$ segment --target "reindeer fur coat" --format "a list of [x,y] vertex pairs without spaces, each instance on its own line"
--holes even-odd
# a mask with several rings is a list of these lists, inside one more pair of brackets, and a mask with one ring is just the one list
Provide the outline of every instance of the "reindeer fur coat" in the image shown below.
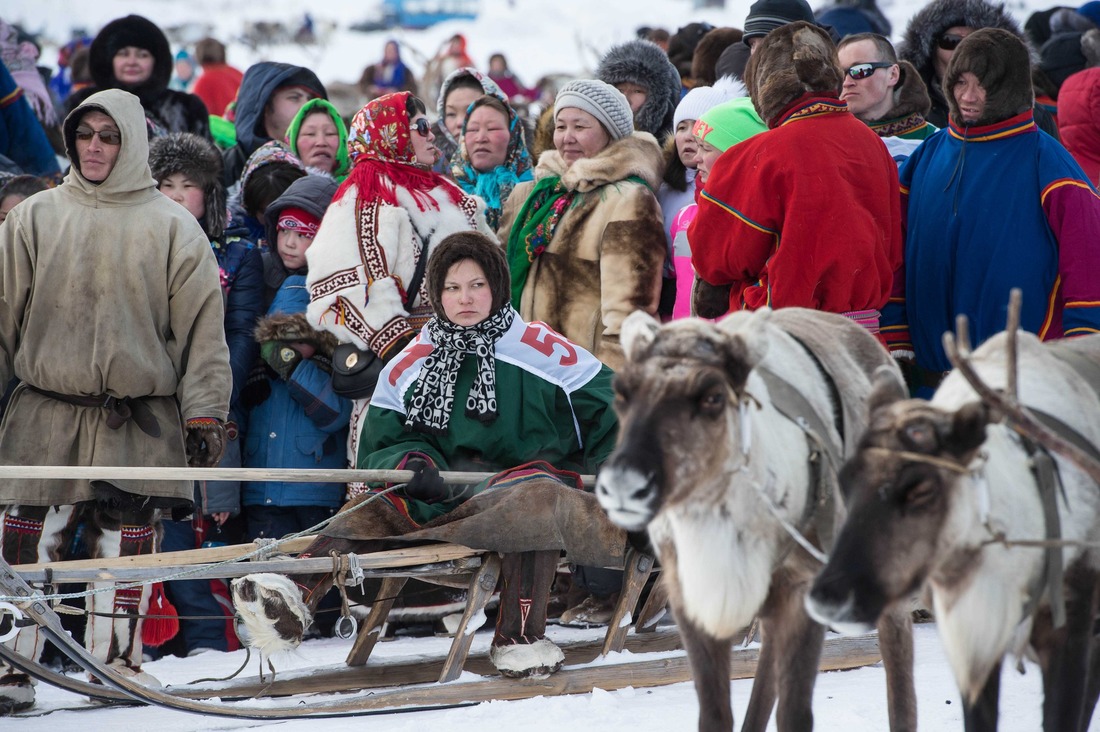
[[[662,154],[653,135],[637,131],[593,156],[568,165],[555,149],[541,155],[534,177],[560,176],[564,187],[579,194],[562,218],[543,254],[531,266],[518,310],[526,321],[541,321],[595,355],[613,370],[621,367],[624,359],[619,337],[621,323],[634,309],[656,315],[660,293],[662,270],[667,251],[661,211],[654,194],[661,184]],[[536,184],[528,182],[517,185],[505,206],[498,235],[507,242],[518,212]]]

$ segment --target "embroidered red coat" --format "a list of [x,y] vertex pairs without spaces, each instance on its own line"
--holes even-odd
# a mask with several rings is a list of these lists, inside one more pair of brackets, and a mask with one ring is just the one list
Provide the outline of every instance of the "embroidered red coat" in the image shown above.
[[698,213],[689,231],[693,265],[701,278],[712,285],[731,285],[730,309],[797,306],[839,313],[882,308],[889,297],[895,272],[902,264],[900,203],[891,186],[897,186],[897,166],[879,138],[847,110],[846,104],[831,96],[805,95],[781,112],[766,131],[732,147],[719,158],[700,197]]

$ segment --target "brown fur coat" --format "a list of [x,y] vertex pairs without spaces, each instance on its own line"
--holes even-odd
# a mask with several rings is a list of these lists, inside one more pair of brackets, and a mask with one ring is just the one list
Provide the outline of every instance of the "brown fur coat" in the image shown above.
[[[633,135],[613,143],[598,154],[568,166],[556,149],[542,154],[535,172],[536,179],[559,174],[566,188],[581,194],[562,218],[546,250],[532,265],[521,299],[519,311],[526,320],[540,320],[588,350],[614,370],[624,363],[618,334],[623,319],[636,309],[656,315],[667,246],[660,207],[653,193],[661,184],[662,154],[653,135],[636,131]],[[516,216],[534,186],[534,181],[518,184],[505,206],[498,237],[507,243]],[[633,176],[645,181],[626,180]]]

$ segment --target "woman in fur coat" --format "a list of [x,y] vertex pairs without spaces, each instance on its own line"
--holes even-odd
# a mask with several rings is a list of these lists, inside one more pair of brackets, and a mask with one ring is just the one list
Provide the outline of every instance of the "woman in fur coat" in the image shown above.
[[73,109],[95,92],[113,88],[122,89],[137,95],[154,130],[166,132],[190,132],[210,140],[209,114],[202,100],[193,94],[169,89],[174,60],[167,38],[156,24],[142,16],[130,15],[110,22],[97,35],[90,48],[90,69],[94,85],[73,94],[68,101],[68,108]]
[[662,153],[651,133],[634,131],[632,114],[625,96],[610,85],[597,80],[577,80],[562,87],[555,104],[555,149],[542,154],[535,171],[535,181],[518,184],[505,206],[498,236],[507,243],[511,270],[513,302],[527,321],[540,320],[588,350],[614,370],[624,363],[618,332],[624,318],[638,308],[654,316],[657,312],[663,267],[667,251],[661,212],[654,193],[660,186]]
[[[407,92],[397,92],[370,101],[353,118],[347,147],[353,168],[339,189],[308,254],[309,322],[335,335],[339,341],[372,351],[386,361],[399,352],[431,316],[431,308],[422,286],[410,294],[405,291],[413,281],[419,260],[428,256],[446,235],[473,230],[495,236],[486,219],[484,201],[464,193],[456,184],[431,170],[439,156],[422,101]],[[348,454],[354,456],[368,399],[355,399]]]

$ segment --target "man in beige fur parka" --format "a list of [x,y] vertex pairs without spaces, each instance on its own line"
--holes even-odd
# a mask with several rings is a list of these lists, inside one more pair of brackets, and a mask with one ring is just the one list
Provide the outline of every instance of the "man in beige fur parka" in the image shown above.
[[[221,457],[231,384],[218,265],[203,229],[185,208],[160,193],[149,169],[146,119],[138,97],[119,89],[93,94],[69,115],[62,129],[72,168],[60,187],[33,196],[13,209],[0,229],[0,384],[20,379],[0,426],[0,465],[147,466],[212,466]],[[192,482],[145,479],[101,481],[8,479],[0,482],[0,542],[4,560],[12,564],[65,559],[79,524],[90,555],[98,559],[154,553],[159,511],[191,512]],[[89,616],[85,643],[95,656],[128,676],[141,677],[141,617],[149,605],[147,588],[114,589],[92,596],[88,609],[121,617]],[[0,714],[31,706],[35,696],[29,678],[0,665]],[[44,642],[36,628],[25,628],[11,641],[17,652],[36,660]]]
[[652,134],[633,131],[633,115],[625,96],[612,86],[597,80],[576,80],[561,88],[555,104],[555,149],[542,153],[535,171],[536,181],[518,184],[505,207],[498,235],[507,246],[513,286],[513,303],[527,321],[541,321],[589,351],[615,371],[624,363],[619,337],[621,322],[635,309],[656,316],[667,247],[660,208],[654,194],[661,182],[662,153]]

